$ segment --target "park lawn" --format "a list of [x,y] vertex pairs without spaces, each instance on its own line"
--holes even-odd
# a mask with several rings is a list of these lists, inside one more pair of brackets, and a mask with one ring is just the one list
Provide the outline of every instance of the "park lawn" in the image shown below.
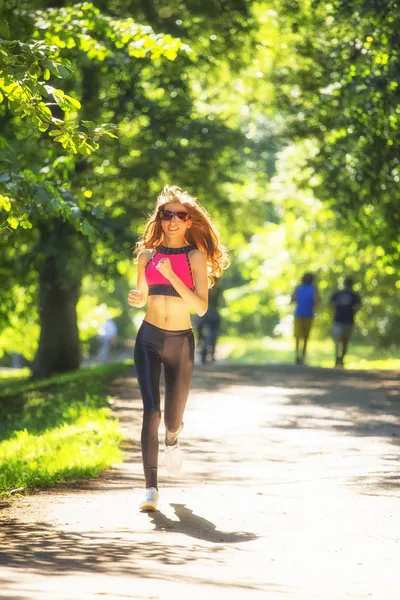
[[[230,337],[220,337],[218,353],[221,359],[233,364],[265,364],[294,363],[294,340],[290,339],[263,337],[251,339]],[[379,369],[396,370],[400,369],[400,349],[393,351],[373,348],[373,346],[351,343],[348,354],[345,360],[346,369],[362,370]],[[310,339],[308,349],[307,364],[311,366],[331,368],[334,364],[334,349],[332,340],[316,340]]]
[[0,369],[0,391],[6,387],[10,384],[14,383],[19,384],[23,381],[27,381],[30,375],[30,371],[28,368],[12,369],[8,368],[3,370]]
[[122,461],[120,446],[123,437],[117,420],[111,416],[112,399],[108,393],[108,387],[113,378],[131,369],[132,362],[127,361],[82,369],[76,372],[60,375],[41,381],[21,380],[20,384],[16,381],[4,380],[5,386],[0,379],[0,496],[27,489],[48,486],[70,479],[76,479],[96,476],[103,470]]

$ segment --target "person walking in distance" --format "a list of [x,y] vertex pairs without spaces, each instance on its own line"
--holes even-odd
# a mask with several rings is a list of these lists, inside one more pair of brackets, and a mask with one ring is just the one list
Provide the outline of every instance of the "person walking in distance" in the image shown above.
[[115,321],[111,319],[107,319],[100,329],[99,334],[100,341],[101,345],[99,355],[99,360],[106,363],[109,358],[112,345],[116,343],[117,339],[118,329]]
[[165,186],[156,203],[154,210],[145,224],[144,231],[136,247],[138,270],[137,288],[129,292],[128,304],[139,309],[147,304],[146,314],[137,334],[134,353],[137,376],[143,403],[143,419],[141,437],[142,456],[145,482],[145,497],[140,506],[140,510],[156,510],[159,502],[158,479],[158,431],[161,419],[160,400],[160,383],[161,365],[164,365],[165,393],[164,405],[165,439],[165,464],[170,475],[178,475],[182,462],[182,454],[178,439],[183,427],[183,416],[191,384],[194,360],[194,338],[190,317],[191,310],[201,317],[206,313],[208,306],[208,290],[229,264],[228,253],[221,243],[219,234],[207,212],[196,199],[176,186]]
[[219,309],[223,301],[223,292],[220,283],[220,278],[209,292],[209,304],[208,309],[204,316],[197,318],[198,347],[200,350],[201,363],[206,364],[210,360],[212,364],[215,361],[216,347],[221,324],[221,317]]
[[[296,364],[303,364],[305,360],[307,348],[308,340],[313,322],[315,309],[319,301],[319,296],[316,288],[314,284],[314,275],[311,273],[305,273],[302,278],[301,284],[297,286],[292,295],[291,299],[296,305],[294,317],[294,332],[295,342]],[[303,345],[301,355],[300,352],[300,343],[303,339]]]
[[354,325],[355,315],[361,306],[361,299],[358,293],[353,291],[353,279],[347,276],[344,281],[344,289],[336,291],[331,295],[330,304],[334,311],[332,334],[335,346],[335,367],[344,367],[344,358],[347,352],[349,343]]

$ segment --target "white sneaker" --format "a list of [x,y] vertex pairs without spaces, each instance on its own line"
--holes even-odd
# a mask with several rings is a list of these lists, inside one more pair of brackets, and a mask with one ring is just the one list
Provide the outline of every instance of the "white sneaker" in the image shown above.
[[151,488],[146,488],[144,501],[140,503],[139,508],[142,511],[156,511],[159,501],[159,493],[155,487],[149,487]]
[[174,476],[179,474],[182,464],[182,452],[179,444],[179,440],[177,440],[174,446],[165,445],[165,465],[170,476]]

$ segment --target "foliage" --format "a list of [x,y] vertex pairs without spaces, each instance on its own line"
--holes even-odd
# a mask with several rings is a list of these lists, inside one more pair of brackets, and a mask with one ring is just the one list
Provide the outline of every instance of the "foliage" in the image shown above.
[[250,283],[227,289],[224,294],[225,306],[221,311],[223,333],[234,336],[240,333],[254,336],[254,332],[273,332],[275,328],[279,323],[280,317],[278,310],[274,307],[273,298],[265,285],[265,282],[253,281]]
[[[101,63],[108,59],[116,63],[149,56],[154,60],[163,56],[173,61],[182,47],[181,42],[168,35],[156,34],[148,27],[140,26],[131,18],[120,20],[104,15],[90,1],[59,9],[55,8],[27,13],[23,11],[19,16],[26,19],[26,27],[31,27],[33,39],[26,42],[11,39],[11,32],[6,20],[0,22],[2,38],[0,42],[0,103],[5,97],[8,101],[9,109],[22,117],[29,117],[40,132],[46,132],[65,148],[74,153],[81,152],[89,154],[98,147],[98,139],[103,135],[115,136],[110,125],[97,126],[90,121],[83,121],[82,125],[91,131],[90,135],[78,129],[73,116],[82,107],[78,99],[47,83],[51,78],[64,79],[73,75],[74,71],[71,61],[62,56],[65,49],[81,51],[91,61]],[[66,114],[62,120],[53,115],[52,107],[58,107]]]
[[118,446],[122,438],[117,423],[109,417],[111,400],[107,395],[107,384],[116,374],[126,371],[130,366],[120,364],[96,369],[89,369],[69,375],[33,383],[10,383],[1,390],[0,399],[1,424],[0,429],[0,495],[15,488],[38,487],[73,478],[93,476],[122,459]]
[[[0,311],[0,325],[7,326],[14,308],[14,291],[30,289],[25,319],[34,315],[33,306],[38,303],[38,273],[54,270],[53,289],[79,286],[85,273],[101,284],[113,285],[116,271],[124,278],[140,226],[164,183],[175,182],[195,193],[211,212],[218,212],[220,226],[228,224],[249,234],[264,204],[248,186],[241,202],[231,200],[232,191],[239,196],[246,183],[246,171],[250,166],[254,174],[270,152],[263,147],[256,135],[251,134],[243,145],[250,118],[242,119],[236,107],[248,101],[243,89],[227,90],[233,72],[248,65],[253,51],[252,32],[256,25],[249,12],[250,3],[233,1],[217,7],[192,1],[171,4],[169,11],[153,11],[139,2],[131,2],[135,21],[126,18],[126,3],[113,2],[112,7],[102,2],[75,7],[34,11],[26,7],[22,21],[14,24],[25,44],[31,39],[56,48],[53,59],[63,61],[74,73],[74,78],[58,79],[65,95],[81,101],[81,107],[68,112],[66,123],[76,128],[79,122],[118,124],[118,140],[103,140],[95,152],[86,156],[61,154],[46,134],[34,131],[27,121],[9,110],[4,117],[3,184],[4,206],[13,211],[8,226],[26,223],[32,230],[6,231],[0,244],[3,252],[0,266],[9,283]],[[252,218],[242,219],[242,206],[250,196],[253,200]],[[135,25],[144,20],[154,28]],[[263,171],[259,168],[258,182],[262,182]],[[54,109],[58,114],[62,108],[55,102]],[[36,6],[39,10],[44,4],[37,0]],[[11,155],[9,139],[14,139]],[[57,68],[58,75],[67,74]]]
[[[164,57],[173,61],[179,51],[189,51],[179,40],[175,40],[169,35],[155,34],[150,27],[139,26],[131,19],[117,20],[102,14],[93,4],[86,2],[69,7],[39,11],[27,11],[22,8],[21,12],[10,14],[10,21],[27,37],[27,41],[13,40],[6,20],[1,21],[3,38],[0,42],[0,104],[4,99],[7,103],[5,114],[14,115],[15,125],[26,116],[39,132],[46,132],[68,152],[89,154],[99,147],[98,140],[103,136],[117,137],[113,132],[115,125],[95,123],[83,118],[79,124],[79,115],[85,112],[76,96],[67,94],[62,88],[50,84],[54,79],[63,80],[76,74],[76,59],[89,61],[95,64],[107,62],[109,67],[126,67],[135,60],[149,56],[152,61]],[[5,193],[0,196],[0,209],[11,214],[4,223],[15,230],[19,225],[26,228],[31,226],[30,213],[35,210],[50,216],[59,215],[79,222],[81,231],[85,234],[93,233],[91,227],[84,221],[81,209],[70,195],[66,197],[66,190],[39,176],[31,167],[23,173],[5,167],[1,179]],[[10,150],[7,142],[3,137],[2,149]],[[22,198],[24,210],[17,208]],[[27,205],[27,196],[31,197],[32,203]],[[82,125],[89,133],[78,128]],[[17,23],[16,16],[23,20]],[[34,135],[30,129],[29,137]],[[49,172],[48,168],[41,173]]]
[[[397,298],[400,281],[382,246],[365,246],[361,235],[337,228],[336,215],[329,207],[314,196],[313,191],[302,185],[303,179],[309,178],[309,162],[316,150],[316,143],[304,142],[286,148],[278,157],[277,171],[269,187],[268,196],[274,204],[279,218],[277,222],[267,222],[252,239],[249,245],[240,249],[238,255],[242,277],[248,282],[244,285],[225,292],[227,306],[224,310],[227,332],[233,334],[231,323],[235,323],[238,332],[246,335],[260,330],[265,335],[291,334],[293,306],[289,304],[291,294],[305,272],[310,271],[315,273],[321,300],[316,312],[314,334],[323,337],[329,335],[332,317],[329,301],[332,292],[343,283],[344,276],[351,275],[356,281],[356,289],[361,293],[363,304],[357,318],[356,337],[387,347],[399,342]],[[275,320],[263,321],[264,314],[274,316]],[[241,298],[240,305],[235,298]]]
[[[30,358],[37,348],[39,309],[44,288],[82,296],[78,308],[83,352],[87,354],[97,327],[96,312],[102,304],[119,313],[118,324],[122,336],[133,335],[132,312],[126,305],[126,292],[136,281],[130,258],[141,227],[164,183],[177,183],[199,197],[214,217],[232,254],[232,266],[223,278],[226,304],[223,310],[225,332],[247,335],[260,330],[273,336],[289,327],[292,309],[287,300],[304,267],[317,271],[324,307],[318,314],[316,333],[326,335],[331,317],[326,307],[330,293],[347,272],[355,272],[364,297],[359,333],[387,346],[397,342],[398,321],[395,300],[398,288],[396,273],[397,250],[396,125],[397,46],[393,27],[399,18],[391,3],[361,2],[327,4],[314,0],[227,1],[175,0],[165,3],[137,0],[86,3],[59,8],[55,2],[21,0],[16,10],[5,12],[13,37],[5,31],[0,44],[13,56],[10,75],[24,84],[37,103],[24,102],[25,118],[6,97],[0,105],[0,217],[6,228],[0,237],[0,275],[7,281],[0,306],[0,346],[10,351],[23,340]],[[55,120],[42,132],[34,112],[42,101]],[[89,154],[78,152],[80,134],[87,136]],[[66,138],[56,140],[48,134],[53,128],[63,132]],[[276,164],[276,158],[285,143],[289,147]],[[44,282],[42,274],[52,272],[52,280]],[[103,125],[116,139],[99,130]],[[279,173],[269,186],[277,165]]]
[[392,262],[398,264],[400,256],[398,241],[399,218],[399,142],[397,134],[400,115],[398,92],[400,81],[398,31],[400,24],[400,14],[397,4],[389,0],[367,2],[360,0],[326,3],[319,0],[283,0],[280,4],[280,25],[285,49],[278,53],[274,71],[279,109],[288,115],[286,135],[292,139],[310,138],[316,140],[318,150],[309,162],[310,170],[307,185],[313,188],[316,196],[331,205],[342,227],[346,227],[361,239],[364,246],[372,244],[382,247]]
[[[109,420],[109,415],[106,409],[90,409],[85,407],[81,409],[72,424],[60,426],[39,435],[29,433],[26,429],[16,432],[13,437],[0,443],[0,496],[15,489],[38,488],[70,479],[93,477],[105,469],[121,461],[121,454],[118,448],[121,439],[121,435],[115,422]],[[57,398],[52,399],[57,403]]]

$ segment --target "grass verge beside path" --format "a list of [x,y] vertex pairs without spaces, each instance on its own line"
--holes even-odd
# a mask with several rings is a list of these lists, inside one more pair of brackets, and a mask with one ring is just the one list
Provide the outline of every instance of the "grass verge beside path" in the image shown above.
[[[232,364],[265,364],[294,363],[294,339],[276,339],[267,337],[254,339],[222,337],[218,344],[220,357]],[[345,360],[345,368],[359,370],[378,370],[382,369],[395,370],[400,369],[400,349],[393,351],[377,349],[372,346],[350,343],[349,351]],[[334,346],[332,340],[315,340],[310,337],[307,354],[307,364],[311,366],[330,368],[334,366]]]
[[101,471],[122,460],[120,448],[122,437],[117,420],[111,416],[112,399],[108,396],[108,387],[112,379],[132,368],[132,363],[126,362],[97,366],[39,381],[7,381],[6,385],[0,387],[0,496],[7,496],[13,491],[52,485],[65,480],[96,476]]

